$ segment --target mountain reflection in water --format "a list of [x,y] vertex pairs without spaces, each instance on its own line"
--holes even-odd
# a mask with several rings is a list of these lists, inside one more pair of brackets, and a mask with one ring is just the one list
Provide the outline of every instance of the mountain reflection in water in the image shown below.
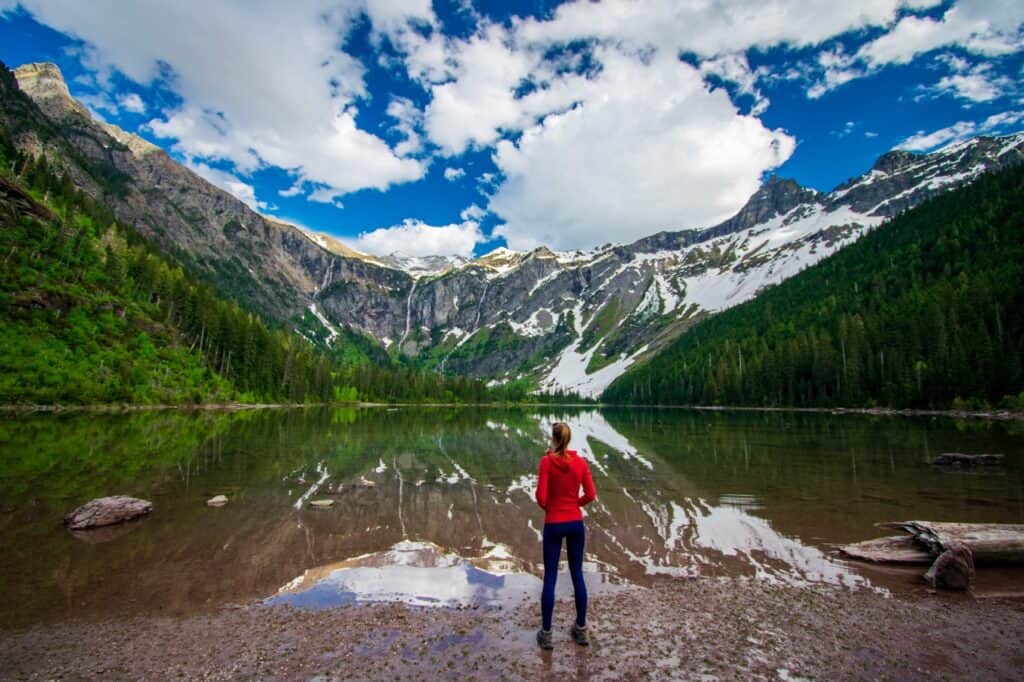
[[[526,571],[499,546],[489,547],[481,556],[468,559],[446,551],[432,543],[403,540],[385,551],[359,556],[340,562],[307,570],[304,574],[282,587],[277,594],[263,601],[268,605],[288,604],[295,607],[316,609],[368,602],[402,602],[417,606],[468,607],[509,607],[526,598],[535,598],[540,588],[540,579]],[[599,573],[591,581],[591,590],[607,591]],[[568,574],[560,585],[560,596],[570,595]]]
[[[688,412],[669,410],[547,410],[540,412],[475,408],[403,408],[16,417],[0,429],[3,500],[0,544],[6,551],[0,574],[12,598],[0,605],[0,622],[7,626],[116,612],[183,612],[262,599],[313,607],[360,601],[399,600],[422,605],[493,605],[537,595],[543,513],[533,501],[537,466],[553,421],[567,421],[573,429],[573,447],[591,463],[599,497],[586,511],[588,536],[585,569],[595,590],[650,583],[660,577],[741,576],[790,584],[821,582],[849,588],[874,587],[879,576],[837,558],[833,545],[877,535],[874,522],[913,517],[978,521],[1022,522],[1021,437],[1005,425],[962,430],[950,422],[823,415]],[[63,513],[91,498],[120,492],[154,500],[154,513],[123,532],[80,539],[60,529]],[[998,476],[954,476],[928,468],[927,458],[938,449],[1005,452],[1008,466]],[[227,506],[211,510],[203,501],[218,492],[231,498]],[[309,507],[317,498],[335,500],[326,510]],[[559,591],[570,594],[569,580],[562,578]]]

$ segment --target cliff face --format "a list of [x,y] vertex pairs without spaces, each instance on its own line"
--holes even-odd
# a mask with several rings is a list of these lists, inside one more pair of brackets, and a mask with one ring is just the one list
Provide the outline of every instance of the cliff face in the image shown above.
[[[29,64],[14,70],[18,88],[33,101],[57,135],[38,135],[29,127],[21,138],[24,147],[57,160],[72,176],[77,185],[95,196],[102,196],[123,223],[130,224],[164,250],[209,278],[220,290],[273,319],[286,320],[309,306],[329,265],[341,258],[318,245],[296,227],[264,218],[237,199],[204,180],[147,141],[112,125],[96,122],[85,107],[71,97],[59,69],[54,64]],[[353,275],[370,278],[394,275],[389,269],[368,267]],[[3,91],[3,111],[10,115],[18,93]]]
[[501,249],[469,262],[446,258],[367,257],[327,236],[307,233],[291,225],[264,217],[171,159],[165,152],[136,136],[92,120],[87,110],[71,97],[55,65],[29,65],[16,70],[18,86],[39,108],[34,110],[9,84],[2,86],[0,113],[23,147],[57,157],[84,191],[104,196],[122,220],[254,310],[283,322],[308,309],[329,332],[345,326],[372,336],[393,354],[404,353],[421,366],[503,381],[529,377],[542,389],[568,389],[594,396],[633,363],[660,349],[702,316],[742,302],[848,244],[885,219],[989,170],[1024,160],[1024,134],[999,138],[980,137],[927,155],[896,151],[881,156],[870,171],[825,194],[776,177],[767,180],[735,217],[705,229],[655,233],[631,244],[610,246],[588,252],[555,253],[543,247],[524,254]]

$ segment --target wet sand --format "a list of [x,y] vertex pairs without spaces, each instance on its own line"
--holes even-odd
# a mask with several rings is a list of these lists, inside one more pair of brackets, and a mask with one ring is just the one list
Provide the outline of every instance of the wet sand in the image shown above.
[[380,603],[304,612],[287,607],[244,606],[185,616],[133,617],[43,626],[24,631],[0,633],[0,673],[4,679],[227,679],[246,678],[277,679],[692,679],[707,676],[720,679],[1021,679],[1024,674],[1024,602],[924,592],[916,597],[888,597],[871,590],[847,591],[825,586],[791,587],[738,578],[662,579],[653,586],[593,597],[590,615],[592,647],[580,648],[567,637],[573,614],[571,601],[558,602],[555,615],[555,651],[542,653],[533,642],[538,606],[531,599],[512,609],[439,609]]

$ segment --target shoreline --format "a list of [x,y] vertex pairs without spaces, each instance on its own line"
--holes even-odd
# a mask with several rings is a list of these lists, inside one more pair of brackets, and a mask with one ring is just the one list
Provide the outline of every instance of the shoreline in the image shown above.
[[[739,411],[762,412],[825,413],[839,415],[851,414],[873,416],[919,417],[940,417],[958,419],[976,419],[998,421],[1009,421],[1024,420],[1024,413],[1006,410],[933,410],[910,408],[864,408],[842,407],[831,408],[827,407],[769,407],[747,406],[684,406],[666,405],[657,407],[668,409],[684,409],[713,412],[734,412]],[[656,406],[623,405],[620,407],[654,407]]]
[[80,412],[103,413],[121,413],[151,411],[236,411],[266,409],[296,409],[328,407],[333,408],[389,408],[412,407],[455,408],[506,408],[551,406],[563,408],[568,407],[603,407],[597,403],[444,403],[386,402],[360,401],[339,403],[240,403],[236,402],[222,403],[144,404],[7,404],[0,404],[0,413],[69,413]]
[[822,585],[797,587],[749,579],[668,579],[653,587],[591,597],[588,622],[593,645],[579,648],[569,639],[568,628],[573,615],[572,600],[560,600],[555,608],[554,651],[542,652],[533,641],[539,615],[535,598],[527,598],[509,609],[413,607],[398,603],[378,603],[303,611],[284,606],[227,605],[207,613],[187,615],[161,614],[63,622],[14,631],[0,630],[0,668],[5,676],[21,679],[197,678],[326,679],[550,679],[554,676],[601,680],[711,677],[718,679],[932,679],[936,678],[1013,679],[1024,665],[1019,643],[1024,636],[1024,606],[1019,601],[965,598],[960,595],[935,595],[922,590],[918,597],[889,596],[870,590],[848,590]]
[[618,408],[688,410],[707,412],[734,412],[795,413],[900,417],[938,417],[956,419],[971,419],[995,421],[1024,421],[1024,413],[1007,410],[934,410],[910,408],[800,407],[674,405],[622,404],[606,403],[544,403],[540,402],[500,403],[455,403],[365,402],[361,401],[352,403],[237,403],[131,404],[0,404],[0,413],[15,414],[46,413],[58,414],[79,412],[112,414],[151,411],[223,411],[228,412],[269,409],[297,409],[321,407],[342,408],[400,408],[404,407],[461,408],[579,408],[612,409]]

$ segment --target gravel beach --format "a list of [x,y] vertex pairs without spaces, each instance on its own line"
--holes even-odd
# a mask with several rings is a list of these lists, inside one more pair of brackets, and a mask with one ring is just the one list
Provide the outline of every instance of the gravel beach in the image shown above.
[[567,636],[574,609],[567,600],[556,606],[554,652],[541,652],[533,642],[538,608],[532,600],[510,609],[452,609],[414,608],[401,604],[374,604],[304,612],[288,607],[241,606],[185,616],[138,617],[59,624],[0,634],[0,670],[4,679],[482,679],[795,679],[1021,679],[1024,674],[1024,602],[943,594],[888,596],[875,591],[772,585],[747,578],[664,580],[651,587],[595,596],[591,609],[592,647],[578,647]]

